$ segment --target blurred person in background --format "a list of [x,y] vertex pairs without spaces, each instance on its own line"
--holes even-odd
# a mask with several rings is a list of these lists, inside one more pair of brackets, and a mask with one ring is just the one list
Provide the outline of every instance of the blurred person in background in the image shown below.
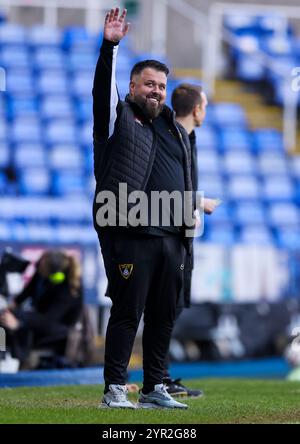
[[[173,109],[176,114],[176,121],[184,127],[189,136],[191,148],[191,163],[193,191],[198,191],[198,173],[197,150],[195,128],[199,127],[203,124],[206,114],[206,108],[208,103],[206,95],[203,91],[201,86],[191,85],[193,84],[183,83],[176,87],[173,92],[171,100]],[[193,264],[193,250],[191,250],[191,254],[187,254],[185,258],[184,271],[184,282],[177,306],[176,311],[176,320],[178,319],[184,308],[190,306],[191,290],[191,283]],[[165,364],[165,371],[163,381],[166,386],[167,391],[173,396],[182,396],[199,397],[203,395],[202,390],[192,389],[188,388],[181,383],[181,378],[173,379],[169,372],[169,358],[167,357]],[[204,198],[204,213],[211,215],[220,202],[216,199],[212,199]]]
[[[83,305],[80,263],[73,257],[61,251],[52,250],[44,252],[36,265],[36,272],[24,289],[0,315],[0,325],[6,329],[8,349],[13,357],[19,359],[22,367],[33,348],[52,348],[59,357],[64,355],[69,332],[79,318]],[[22,305],[27,302],[31,303],[29,309],[23,309]]]

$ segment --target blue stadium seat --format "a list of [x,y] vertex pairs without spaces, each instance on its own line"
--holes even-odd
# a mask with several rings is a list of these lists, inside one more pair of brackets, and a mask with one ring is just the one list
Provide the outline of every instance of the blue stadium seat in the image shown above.
[[262,196],[265,200],[273,202],[276,201],[291,201],[295,199],[296,193],[293,181],[287,176],[274,176],[267,177],[263,182],[263,187]]
[[43,70],[53,70],[55,69],[64,70],[66,62],[66,57],[64,53],[61,49],[53,47],[54,48],[43,47],[39,47],[34,51],[32,60],[34,68],[38,70],[42,69]]
[[48,165],[47,153],[45,149],[43,144],[19,144],[15,146],[14,154],[14,158],[13,160],[15,168],[22,170],[24,168],[46,168]]
[[16,143],[33,142],[41,142],[42,136],[40,124],[36,119],[25,119],[19,118],[12,122],[11,129],[11,137],[12,141]]
[[292,155],[288,161],[288,170],[296,179],[300,180],[300,156],[298,155]]
[[126,78],[121,79],[117,77],[117,86],[119,95],[122,100],[124,100],[129,91],[129,80],[130,79]]
[[235,233],[233,227],[229,226],[225,226],[217,227],[218,226],[209,228],[205,234],[205,239],[210,242],[214,243],[221,244],[228,246],[232,245],[235,242],[236,238]]
[[78,127],[79,139],[80,143],[83,145],[91,145],[93,137],[93,125],[92,121],[86,121],[88,122],[83,122],[83,124]]
[[91,90],[92,92],[94,74],[93,72],[85,71],[74,72],[73,86],[71,87],[73,94],[80,97],[85,96],[91,96]]
[[253,147],[251,135],[248,131],[242,128],[235,128],[237,129],[223,127],[225,128],[220,128],[220,133],[219,131],[220,138],[219,151],[224,152],[231,150],[238,151],[236,150],[245,151],[250,151]]
[[205,197],[212,198],[223,198],[224,192],[224,183],[222,177],[218,175],[207,175],[202,173],[199,177],[199,181],[198,188],[199,191],[204,191],[205,195]]
[[199,176],[202,174],[217,174],[220,172],[221,168],[221,160],[217,152],[211,149],[212,150],[205,150],[199,149],[197,156],[198,158],[198,164]]
[[258,200],[261,196],[261,183],[257,180],[255,176],[238,176],[238,175],[230,178],[228,181],[227,195],[229,199],[236,200]]
[[273,243],[273,239],[272,232],[264,225],[246,225],[242,227],[240,234],[240,242],[246,243],[249,244],[271,244]]
[[0,224],[0,241],[3,242],[8,242],[12,240],[11,236],[12,236],[10,224],[6,223],[1,221]]
[[68,196],[66,197],[54,198],[49,202],[48,206],[50,210],[51,214],[51,220],[56,223],[91,223],[91,217],[92,219],[90,201],[89,197],[85,196]]
[[270,151],[273,153],[275,151],[279,151],[284,152],[284,147],[282,133],[275,129],[269,128],[265,129],[260,129],[253,131],[253,141],[256,148],[257,152]]
[[77,52],[71,52],[68,56],[66,62],[67,63],[66,67],[72,72],[76,72],[79,70],[86,70],[89,72],[94,71],[97,60],[96,54],[92,52],[81,52],[75,51]]
[[290,37],[286,35],[285,36],[281,35],[273,35],[264,38],[261,43],[262,48],[268,55],[273,57],[286,56],[291,56],[292,54],[292,41]]
[[285,228],[278,230],[277,237],[278,245],[283,248],[290,250],[294,250],[299,251],[300,249],[300,231],[299,227],[296,227],[292,228]]
[[86,245],[87,244],[95,244],[97,241],[97,236],[92,226],[70,225],[59,225],[56,230],[56,235],[57,241],[63,243],[82,244]]
[[7,72],[7,79],[6,77],[7,87],[6,85],[7,90],[10,94],[15,95],[21,94],[24,95],[29,94],[33,94],[35,90],[35,86],[33,80],[30,70],[26,69],[22,69],[9,69]]
[[4,99],[4,95],[2,94],[0,94],[0,124],[1,126],[1,121],[2,123],[6,116],[6,100]]
[[40,195],[35,196],[28,195],[19,197],[2,198],[0,201],[1,214],[1,218],[11,222],[15,220],[22,221],[45,221],[50,220],[53,199],[43,195],[39,196]]
[[19,117],[26,118],[24,119],[31,118],[36,118],[38,113],[38,101],[35,95],[25,95],[21,92],[20,95],[16,95],[9,98],[7,108],[7,115],[9,120],[13,120]]
[[28,223],[26,227],[28,239],[27,242],[40,242],[53,244],[55,240],[55,230],[50,224],[40,223],[39,224],[35,223]]
[[60,172],[56,172],[53,174],[52,189],[53,193],[57,196],[80,195],[85,195],[87,188],[87,183],[86,179],[80,171],[76,172],[62,171]]
[[[286,92],[293,94],[295,94],[290,87],[286,90],[286,83],[285,81],[286,77],[291,77],[291,82],[292,80],[291,73],[293,68],[298,65],[298,61],[297,57],[291,56],[277,56],[275,59],[275,57],[271,60],[270,67],[266,71],[266,77],[268,81],[272,86],[274,92],[273,101],[276,105],[282,106],[284,102],[284,96]],[[298,97],[298,104],[300,104],[300,100]]]
[[11,23],[1,23],[0,28],[0,42],[2,45],[5,44],[22,44],[26,42],[26,34],[25,29],[23,26]]
[[132,58],[125,53],[122,50],[118,52],[118,62],[116,68],[116,72],[117,78],[126,77],[128,78],[132,68],[133,67]]
[[27,41],[29,45],[36,47],[41,46],[45,47],[52,46],[60,46],[62,43],[62,34],[61,29],[48,27],[44,25],[35,25],[30,28],[27,33]]
[[251,154],[251,152],[240,152],[230,151],[225,153],[223,159],[222,165],[223,165],[227,174],[256,174],[256,165],[255,158]]
[[69,92],[70,85],[69,87],[68,83],[67,78],[64,71],[59,70],[57,71],[46,70],[41,72],[39,77],[36,80],[36,85],[35,85],[37,93],[41,95],[49,94],[60,95],[58,94],[65,95]]
[[295,204],[291,203],[273,203],[270,207],[268,214],[268,218],[270,225],[274,227],[295,226],[299,225],[300,219],[299,208]]
[[[5,168],[9,166],[10,160],[10,151],[8,146],[5,142],[1,142],[0,140],[0,168]],[[1,141],[1,136],[0,139]]]
[[[90,175],[87,181],[87,192],[92,196],[94,195],[96,187],[96,183],[94,174],[90,174]],[[91,166],[86,169],[91,172],[93,171],[93,163]],[[91,154],[89,157],[92,158]],[[92,150],[90,153],[92,154]]]
[[45,195],[49,194],[51,182],[51,178],[49,173],[47,169],[43,169],[39,168],[37,169],[31,168],[20,171],[19,186],[20,184],[20,192],[25,195]]
[[46,243],[53,244],[55,241],[55,231],[51,226],[47,224],[25,223],[19,223],[21,222],[13,224],[11,240],[16,242],[37,243]]
[[27,225],[24,223],[18,222],[14,222],[16,223],[12,223],[11,228],[12,236],[11,234],[12,240],[12,241],[17,242],[28,242],[28,234]]
[[74,114],[73,104],[68,95],[52,95],[46,96],[41,100],[40,106],[41,116],[44,120],[50,121],[49,120],[61,118],[68,119],[73,119]]
[[26,46],[3,46],[0,52],[0,65],[7,69],[11,68],[15,68],[30,69],[30,59],[28,50]]
[[292,30],[291,25],[287,22],[286,18],[281,13],[267,12],[269,13],[258,16],[258,25],[260,32],[261,36],[284,35],[292,35]]
[[241,35],[237,35],[235,41],[235,45],[234,50],[239,59],[239,57],[246,56],[251,60],[251,54],[252,54],[259,50],[260,46],[260,41],[258,36],[254,33],[246,33],[246,32]]
[[223,128],[228,126],[231,127],[237,127],[240,129],[243,127],[247,126],[247,121],[244,109],[240,105],[232,103],[219,103],[214,105],[213,110],[213,115],[215,123]]
[[5,121],[1,119],[0,122],[0,141],[4,143],[7,139],[8,135],[8,129]]
[[195,129],[196,137],[196,141],[198,150],[212,149],[216,150],[218,147],[218,139],[216,131],[210,126],[204,123],[203,127]]
[[[5,193],[7,184],[7,179],[5,173],[0,170],[0,193],[1,195]],[[1,161],[1,151],[0,152],[0,163]],[[1,168],[1,163],[0,166]],[[1,149],[1,145],[0,148]]]
[[241,34],[245,32],[249,33],[252,32],[252,33],[257,32],[257,17],[249,15],[243,14],[239,14],[235,13],[233,14],[229,14],[225,15],[224,20],[224,24],[226,28],[233,32],[237,35]]
[[259,34],[253,29],[246,28],[235,33],[234,44],[229,50],[229,53],[234,62],[237,77],[247,82],[252,82],[258,81],[262,79],[264,74],[264,67],[256,60],[255,56],[256,52],[260,50],[260,45]]
[[205,224],[211,226],[219,225],[220,226],[227,225],[233,220],[232,217],[232,210],[229,204],[225,202],[221,202],[223,203],[219,206],[217,208],[212,215],[205,215]]
[[236,73],[238,78],[247,82],[254,82],[262,80],[264,78],[265,70],[264,66],[255,59],[255,57],[248,54],[241,54],[238,60],[237,64]]
[[64,121],[62,119],[53,121],[46,126],[44,134],[46,142],[50,144],[77,144],[77,137],[76,128],[73,122],[69,120]]
[[263,175],[271,175],[275,174],[286,175],[289,173],[288,169],[288,165],[284,153],[277,152],[273,152],[275,153],[267,152],[259,154],[257,158],[257,162],[258,172]]
[[75,48],[76,50],[81,49],[81,50],[88,49],[86,50],[96,49],[98,43],[100,38],[102,39],[102,36],[99,36],[90,32],[84,27],[77,27],[69,27],[64,30],[63,43],[64,48],[69,49]]
[[72,169],[78,171],[82,169],[84,165],[84,161],[80,147],[81,146],[75,145],[54,145],[49,153],[49,167],[52,169],[59,170],[64,169],[62,170]]
[[91,97],[83,97],[76,100],[75,111],[77,120],[80,122],[88,120],[92,120],[93,103]]
[[263,205],[260,201],[254,201],[252,202],[244,202],[238,203],[233,214],[233,220],[237,223],[243,225],[249,225],[256,224],[254,225],[264,224],[266,220],[266,210]]

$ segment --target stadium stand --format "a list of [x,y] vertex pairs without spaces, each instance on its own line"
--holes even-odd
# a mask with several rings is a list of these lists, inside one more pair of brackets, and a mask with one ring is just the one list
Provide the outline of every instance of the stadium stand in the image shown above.
[[[0,25],[0,65],[7,71],[7,91],[0,94],[0,238],[4,241],[22,240],[96,242],[92,227],[90,210],[93,192],[92,117],[91,91],[95,64],[102,35],[94,35],[80,27],[70,27],[62,30],[38,25],[28,28],[3,22]],[[197,133],[199,160],[200,187],[208,197],[220,197],[224,202],[212,218],[206,218],[206,231],[201,241],[212,241],[226,245],[233,242],[252,243],[268,243],[286,247],[294,246],[298,231],[300,192],[300,159],[291,159],[285,154],[281,132],[273,128],[250,129],[245,110],[238,103],[210,103],[206,123]],[[236,78],[249,81],[267,79],[277,92],[273,99],[278,103],[278,79],[263,70],[252,61],[250,68],[246,55],[260,48],[277,62],[299,59],[299,41],[292,29],[282,30],[280,20],[275,17],[271,21],[262,16],[248,19],[234,16],[226,18],[226,27],[235,34],[238,45],[230,50],[230,56],[234,62]],[[120,47],[117,74],[120,96],[127,94],[129,70],[138,57],[125,44]],[[170,78],[168,104],[172,88],[183,80]],[[137,59],[145,57],[141,53]]]
[[[285,87],[285,77],[291,76],[291,72],[294,67],[299,66],[300,56],[300,38],[296,34],[293,28],[289,23],[281,14],[273,14],[250,16],[228,15],[225,20],[225,26],[227,30],[231,32],[234,37],[235,45],[229,48],[231,73],[235,77],[246,82],[254,84],[263,85],[261,89],[267,101],[279,105],[283,105],[283,91]],[[259,59],[251,57],[255,53],[269,60],[269,67],[265,68],[259,61]],[[298,107],[300,104],[300,97],[298,94]]]

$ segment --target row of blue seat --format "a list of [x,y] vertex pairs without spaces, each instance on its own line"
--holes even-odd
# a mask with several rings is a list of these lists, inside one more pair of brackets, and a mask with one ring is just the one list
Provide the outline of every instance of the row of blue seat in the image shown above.
[[[71,104],[64,106],[65,105],[55,107],[55,102],[47,102],[42,109],[40,114],[36,113],[25,117],[21,114],[16,118],[11,121],[6,120],[3,116],[0,115],[0,143],[6,142],[11,143],[34,143],[55,144],[77,144],[78,142],[82,144],[89,144],[92,140],[92,124],[90,102],[83,103],[73,110]],[[281,132],[268,128],[249,131],[244,129],[234,128],[218,127],[217,120],[214,127],[207,124],[198,134],[198,146],[200,150],[210,149],[215,150],[217,149],[220,153],[233,150],[244,152],[249,150],[253,153],[258,153],[267,151],[272,152],[284,152],[284,146],[283,140]]]
[[[0,222],[0,241],[11,242],[39,242],[52,244],[62,242],[62,243],[93,244],[97,244],[97,237],[92,224],[62,224],[54,225],[46,223],[29,223],[15,222],[11,224]],[[205,224],[203,234],[196,238],[196,242],[207,242],[221,244],[228,246],[238,243],[267,245],[272,244],[282,248],[291,249],[299,249],[300,245],[300,232],[298,227],[290,227],[288,226],[273,230],[263,225],[246,225],[241,228],[234,228],[233,226],[221,227],[210,227]]]
[[[198,157],[198,169],[200,177],[205,177],[204,182],[221,182],[231,176],[244,175],[251,180],[255,181],[259,184],[265,180],[269,181],[272,175],[283,184],[289,182],[293,186],[294,180],[300,180],[300,159],[287,159],[283,156],[277,156],[267,153],[262,154],[258,156],[252,155],[242,151],[229,151],[224,154],[217,154],[214,152],[209,152],[209,156],[204,155],[207,153],[200,151]],[[45,146],[39,143],[22,143],[10,145],[0,142],[0,168],[7,168],[12,165],[16,170],[26,168],[39,168],[51,170],[59,169],[83,172],[92,168],[93,164],[93,150],[91,140],[87,140],[85,145],[55,143]]]
[[[289,176],[273,175],[266,175],[263,180],[251,175],[231,174],[226,179],[222,176],[201,173],[199,183],[199,189],[204,191],[207,197],[218,197],[222,199],[237,200],[254,200],[258,199],[267,202],[287,202],[289,201],[300,202],[300,180],[292,180]],[[86,193],[93,189],[92,162],[92,156],[90,156],[89,164],[86,163],[80,168],[67,169],[63,167],[57,167],[52,169],[37,167],[35,168],[31,167],[15,169],[14,173],[16,177],[13,184],[19,193],[29,195],[46,195],[50,193],[61,195],[67,194]],[[11,178],[6,175],[5,170],[0,171],[0,192],[5,193],[7,188],[12,182]]]
[[[52,220],[59,219],[77,221],[81,221],[91,217],[91,204],[92,198],[86,194],[79,193],[72,196],[60,198],[56,198],[48,196],[38,196],[6,197],[8,196],[0,197],[0,215],[1,219],[17,219]],[[267,220],[284,224],[284,220],[289,224],[296,224],[298,220],[300,212],[299,205],[289,202],[273,202],[265,203],[262,198],[255,199],[241,200],[231,199],[227,197],[215,212],[213,216],[208,218],[208,223],[227,223],[231,221],[241,223],[261,223]],[[94,190],[94,185],[93,178],[90,176],[90,188]]]
[[43,25],[35,25],[29,28],[17,24],[7,23],[0,23],[0,41],[2,45],[14,44],[31,46],[36,47],[41,46],[69,48],[75,47],[87,48],[91,48],[99,45],[102,39],[102,35],[100,32],[99,34],[90,32],[84,27],[68,27],[62,30],[58,28],[54,28]]

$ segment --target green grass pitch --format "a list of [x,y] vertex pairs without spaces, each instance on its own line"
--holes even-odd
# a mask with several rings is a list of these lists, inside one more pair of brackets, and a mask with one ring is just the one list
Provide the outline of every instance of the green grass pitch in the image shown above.
[[[102,386],[75,386],[37,387],[5,389],[0,389],[0,423],[21,424],[27,423],[36,424],[46,423],[59,424],[171,424],[234,423],[300,423],[300,383],[277,380],[212,379],[183,381],[191,387],[198,387],[204,390],[205,396],[199,399],[188,399],[183,401],[189,405],[189,409],[184,411],[174,410],[129,410],[99,409],[98,406],[102,396]],[[137,394],[131,394],[130,398],[136,402]]]

